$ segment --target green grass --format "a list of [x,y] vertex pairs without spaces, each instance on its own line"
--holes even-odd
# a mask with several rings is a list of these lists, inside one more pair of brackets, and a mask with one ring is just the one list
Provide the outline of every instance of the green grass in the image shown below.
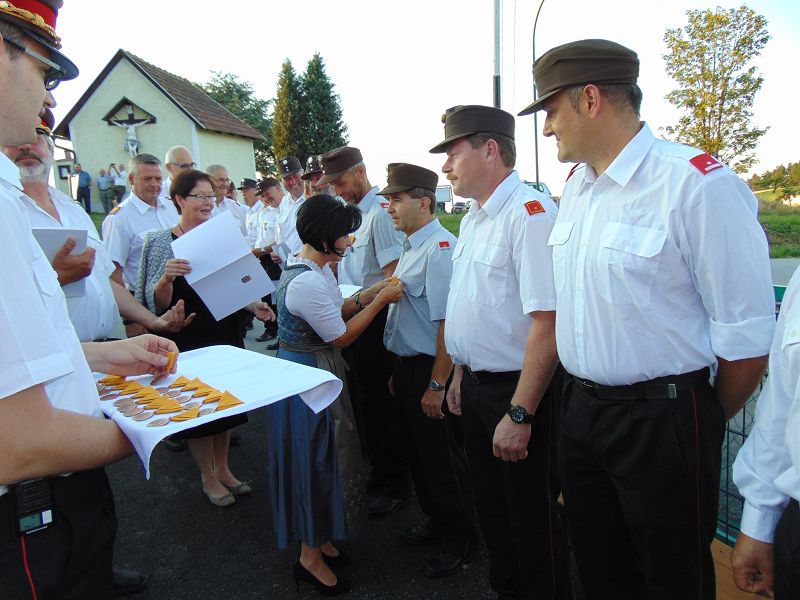
[[453,214],[442,212],[437,212],[436,216],[444,227],[454,235],[458,236],[460,223],[465,213],[457,214]]
[[100,232],[102,223],[106,216],[105,214],[93,213],[90,216],[96,227],[98,232]]

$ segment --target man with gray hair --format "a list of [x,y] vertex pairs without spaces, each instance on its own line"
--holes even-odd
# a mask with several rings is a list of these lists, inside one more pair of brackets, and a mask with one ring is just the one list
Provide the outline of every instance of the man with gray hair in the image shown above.
[[148,232],[174,227],[178,221],[178,215],[173,202],[160,197],[162,182],[161,164],[158,158],[150,154],[141,154],[129,160],[129,179],[132,189],[128,198],[112,210],[103,222],[102,229],[104,244],[116,267],[112,277],[120,284],[124,283],[129,290],[135,289],[144,238]]
[[241,205],[237,202],[227,197],[227,193],[231,183],[227,168],[220,164],[211,164],[206,169],[206,173],[212,178],[213,182],[214,191],[216,198],[212,211],[212,217],[216,216],[224,212],[230,212],[237,222],[244,238],[247,239],[247,225],[246,221],[247,217],[246,208]]
[[171,183],[178,174],[184,170],[193,169],[197,166],[189,150],[183,146],[174,146],[167,151],[164,159],[165,167],[169,175],[163,182],[162,187],[161,196],[165,198],[170,198],[170,189]]

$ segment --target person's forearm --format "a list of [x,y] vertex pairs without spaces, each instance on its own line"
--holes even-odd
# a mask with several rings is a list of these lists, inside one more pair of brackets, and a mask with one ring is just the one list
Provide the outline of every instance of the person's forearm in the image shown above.
[[524,407],[528,413],[533,414],[538,406],[552,378],[558,359],[555,336],[555,311],[535,312],[526,344],[522,368],[518,384],[510,403]]
[[133,449],[129,441],[113,421],[53,408],[48,400],[43,385],[38,385],[0,400],[0,455],[4,456],[0,464],[0,485],[39,477],[94,468],[111,463],[132,453]]
[[393,276],[399,261],[400,260],[395,260],[382,267],[382,269],[385,278],[390,278]]
[[142,305],[122,286],[111,279],[111,286],[114,294],[118,309],[123,319],[130,321],[136,322],[149,329],[151,328],[157,319],[155,315]]
[[718,368],[714,386],[714,390],[716,398],[723,408],[726,420],[732,418],[742,407],[750,397],[760,381],[768,362],[768,356],[763,356],[733,361],[728,361],[718,357]]
[[166,281],[163,276],[157,282],[154,289],[155,314],[160,314],[169,308],[170,302],[172,298],[173,286],[172,281]]
[[437,333],[437,351],[431,373],[431,379],[436,381],[441,384],[445,384],[453,368],[452,360],[446,349],[444,338],[445,328],[445,321],[440,321]]
[[332,345],[342,348],[347,347],[361,335],[385,305],[383,305],[378,302],[371,302],[353,317],[346,321],[346,332],[341,336],[331,342]]

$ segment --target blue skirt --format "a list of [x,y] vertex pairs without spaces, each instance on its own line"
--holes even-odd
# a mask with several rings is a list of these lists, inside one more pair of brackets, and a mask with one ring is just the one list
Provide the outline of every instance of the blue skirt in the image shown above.
[[[268,406],[267,424],[268,470],[273,527],[277,535],[279,548],[287,548],[291,542],[301,541],[315,548],[326,542],[349,538],[363,522],[366,515],[365,470],[347,393],[342,394],[330,407],[316,414],[297,395]],[[279,358],[314,367],[325,368],[341,376],[329,367],[332,361],[322,364],[314,352],[295,352],[280,348],[278,352]]]

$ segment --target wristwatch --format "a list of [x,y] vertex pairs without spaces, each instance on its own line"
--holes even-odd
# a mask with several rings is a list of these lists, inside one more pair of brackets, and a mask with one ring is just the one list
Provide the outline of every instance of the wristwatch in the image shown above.
[[527,412],[525,408],[521,406],[511,404],[507,412],[513,422],[519,424],[529,424],[533,422],[533,415]]
[[430,390],[437,392],[444,391],[445,391],[446,387],[444,384],[441,384],[435,380],[431,379],[429,386]]

